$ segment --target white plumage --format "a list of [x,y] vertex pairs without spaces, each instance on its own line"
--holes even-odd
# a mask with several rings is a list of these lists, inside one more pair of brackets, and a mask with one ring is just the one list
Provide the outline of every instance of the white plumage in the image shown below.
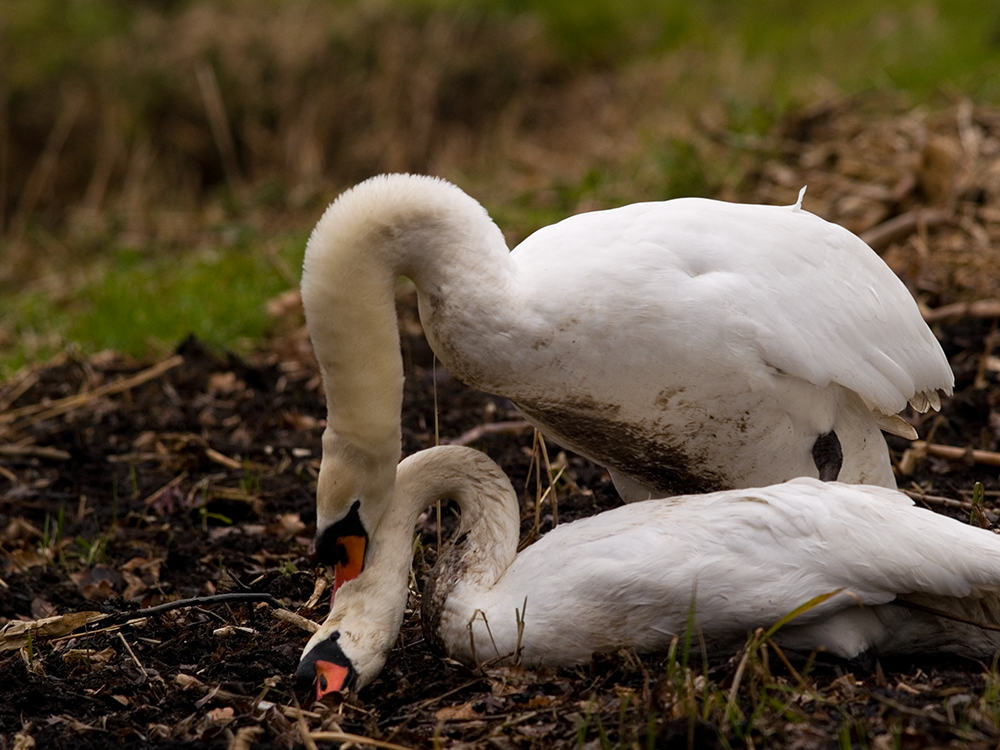
[[609,468],[620,493],[628,501],[663,495],[765,485],[804,475],[895,487],[882,429],[916,436],[897,414],[909,402],[919,409],[939,406],[938,391],[951,392],[953,377],[946,358],[904,286],[870,248],[851,233],[795,206],[772,207],[693,199],[638,204],[575,216],[532,234],[512,252],[481,205],[447,181],[394,174],[371,179],[342,195],[326,212],[309,239],[301,289],[310,333],[324,377],[329,412],[318,494],[318,556],[328,564],[349,557],[339,539],[371,533],[389,501],[399,453],[402,369],[393,299],[395,279],[402,274],[415,281],[425,334],[442,363],[465,383],[511,399],[534,424],[562,444]]
[[737,649],[756,627],[768,627],[813,597],[843,589],[840,593],[789,622],[775,636],[781,646],[808,652],[819,647],[846,658],[871,650],[881,654],[949,652],[987,658],[1000,647],[1000,634],[903,606],[902,599],[977,622],[1000,623],[1000,537],[918,507],[897,491],[801,478],[773,486],[654,500],[625,506],[558,527],[515,557],[519,519],[516,495],[502,470],[480,452],[454,446],[430,449],[409,457],[399,467],[394,500],[373,537],[369,563],[360,576],[341,589],[328,619],[308,643],[299,671],[301,680],[312,682],[318,661],[341,662],[358,688],[376,677],[396,637],[406,602],[413,525],[419,513],[438,498],[456,499],[463,512],[456,545],[442,555],[421,600],[425,637],[465,664],[513,658],[518,642],[518,618],[522,619],[521,656],[527,665],[570,665],[588,661],[594,654],[631,646],[642,652],[666,649],[674,636],[683,634],[693,599],[696,625],[710,651]]

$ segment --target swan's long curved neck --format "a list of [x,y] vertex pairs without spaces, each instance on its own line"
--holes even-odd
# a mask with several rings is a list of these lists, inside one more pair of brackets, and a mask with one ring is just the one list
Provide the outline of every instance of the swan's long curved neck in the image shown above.
[[[519,510],[516,496],[508,478],[496,464],[479,451],[459,446],[440,446],[414,454],[399,465],[393,499],[371,540],[371,555],[364,571],[353,584],[376,582],[379,589],[402,588],[404,601],[412,554],[411,538],[418,516],[436,500],[454,500],[461,508],[461,520],[454,545],[439,560],[433,575],[438,582],[443,578],[478,583],[489,589],[515,559],[519,530]],[[461,557],[461,564],[449,570],[449,561],[455,556]]]
[[312,342],[323,376],[328,406],[328,424],[323,455],[347,466],[348,473],[381,474],[379,491],[390,489],[399,455],[403,373],[396,316],[394,290],[398,276],[410,276],[418,287],[422,311],[439,319],[448,319],[445,306],[476,320],[477,309],[495,307],[495,298],[510,286],[511,263],[503,236],[480,204],[453,185],[434,178],[394,175],[371,179],[342,195],[325,213],[309,239],[304,262],[302,297]]

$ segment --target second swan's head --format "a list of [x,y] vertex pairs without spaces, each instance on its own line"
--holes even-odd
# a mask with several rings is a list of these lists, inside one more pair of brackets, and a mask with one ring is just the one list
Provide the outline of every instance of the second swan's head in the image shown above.
[[[397,634],[366,617],[364,604],[359,602],[342,610],[343,616],[331,616],[307,643],[296,672],[297,687],[302,690],[314,689],[317,700],[329,694],[361,689],[377,677],[385,663]],[[341,594],[346,595],[352,590],[349,585]],[[399,626],[394,622],[397,632]]]

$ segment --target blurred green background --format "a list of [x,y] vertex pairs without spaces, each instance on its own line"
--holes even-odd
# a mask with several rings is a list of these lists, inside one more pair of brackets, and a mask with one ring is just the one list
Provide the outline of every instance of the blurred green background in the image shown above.
[[[306,236],[328,201],[346,187],[378,172],[406,170],[447,176],[484,203],[514,243],[540,226],[580,210],[689,194],[751,199],[754,172],[772,155],[758,144],[790,113],[846,96],[875,111],[945,107],[963,98],[984,106],[1000,104],[1000,4],[993,0],[705,0],[667,3],[647,0],[406,0],[375,2],[120,0],[5,0],[0,6],[0,378],[73,342],[86,353],[109,347],[141,357],[161,355],[191,331],[214,346],[247,350],[274,326],[264,303],[296,282]],[[708,151],[698,144],[723,138],[729,147]]]

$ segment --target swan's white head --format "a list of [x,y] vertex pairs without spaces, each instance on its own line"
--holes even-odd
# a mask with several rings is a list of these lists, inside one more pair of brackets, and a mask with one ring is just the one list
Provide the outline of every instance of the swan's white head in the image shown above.
[[356,597],[346,606],[341,606],[341,601],[349,597],[353,586],[349,585],[340,592],[335,610],[308,642],[296,671],[296,680],[298,688],[307,690],[314,687],[317,700],[330,693],[362,689],[377,677],[385,663],[401,623],[393,617],[390,626],[371,617],[371,609]]
[[[412,552],[406,542],[412,532],[413,520],[406,516],[400,523],[391,511],[382,522],[394,528],[388,537],[381,527],[371,535],[370,544],[360,509],[366,507],[356,499],[348,515],[327,528],[326,534],[332,545],[342,546],[338,554],[347,555],[344,563],[334,563],[339,586],[329,615],[307,643],[296,672],[296,680],[300,690],[314,687],[317,700],[330,693],[363,688],[379,674],[401,627],[408,591],[407,584]],[[363,534],[364,544],[359,559],[351,540],[357,532]],[[360,564],[366,551],[370,562],[362,573]]]

